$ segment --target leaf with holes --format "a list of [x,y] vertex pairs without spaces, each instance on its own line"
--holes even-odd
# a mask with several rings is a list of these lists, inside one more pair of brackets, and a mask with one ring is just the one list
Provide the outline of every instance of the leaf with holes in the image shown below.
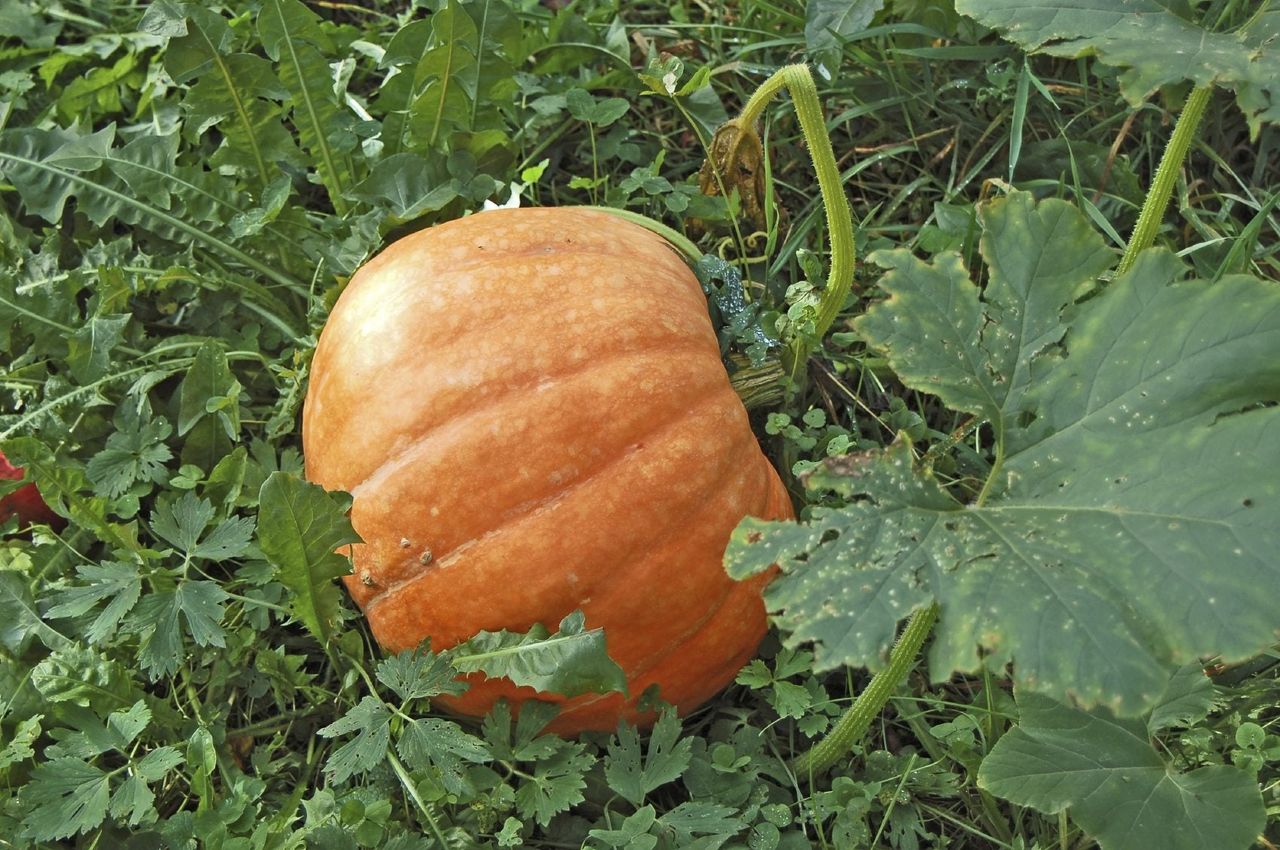
[[1184,279],[1181,263],[1166,251],[1146,251],[1130,273],[1102,287],[1095,282],[1109,255],[1072,206],[1019,193],[981,208],[982,248],[990,279],[981,291],[952,255],[928,265],[901,251],[871,257],[891,270],[880,283],[887,296],[855,324],[906,384],[990,423],[996,438],[996,467],[978,504],[965,505],[944,488],[928,467],[914,464],[908,444],[831,461],[809,479],[853,499],[847,508],[819,514],[808,526],[743,524],[727,557],[731,573],[746,576],[779,562],[785,574],[769,588],[768,603],[793,643],[814,641],[817,666],[878,665],[901,618],[936,599],[942,610],[929,660],[934,678],[1013,662],[1015,680],[1025,689],[1135,715],[1152,707],[1173,665],[1212,654],[1238,660],[1261,650],[1277,636],[1274,605],[1258,588],[1280,586],[1280,482],[1262,462],[1280,450],[1280,289],[1249,276],[1232,276],[1215,283]]

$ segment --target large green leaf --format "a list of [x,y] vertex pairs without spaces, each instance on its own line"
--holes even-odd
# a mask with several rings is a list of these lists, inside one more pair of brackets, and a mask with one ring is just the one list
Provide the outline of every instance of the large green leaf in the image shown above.
[[[1073,819],[1098,841],[1103,850],[1187,850],[1248,848],[1263,828],[1265,816],[1257,780],[1236,766],[1208,765],[1182,772],[1151,745],[1152,723],[1117,719],[1101,709],[1089,713],[1034,693],[1018,694],[1020,724],[1002,737],[982,764],[978,784],[1000,797],[1052,814],[1068,808]],[[1207,683],[1197,666],[1191,673]]]
[[264,555],[279,568],[279,579],[290,591],[289,609],[318,641],[327,644],[339,615],[341,593],[333,580],[350,571],[349,560],[338,553],[338,549],[360,541],[347,516],[351,499],[344,494],[326,492],[320,487],[283,472],[272,472],[260,488],[259,545]]
[[1280,53],[1275,36],[1280,33],[1280,9],[1255,16],[1240,32],[1213,32],[1174,13],[1168,0],[1046,0],[1032,4],[1017,0],[957,0],[956,10],[1002,32],[1006,37],[1028,50],[1070,57],[1093,54],[1103,64],[1126,69],[1120,79],[1121,92],[1135,106],[1161,85],[1189,80],[1198,85],[1219,85],[1234,89],[1255,135],[1263,122],[1280,122]]
[[900,251],[872,256],[892,269],[880,283],[889,296],[856,324],[869,345],[883,352],[902,381],[994,424],[998,456],[981,504],[964,505],[943,488],[927,466],[915,466],[908,444],[830,462],[810,480],[856,499],[846,508],[820,515],[809,526],[744,524],[727,557],[731,573],[744,576],[779,562],[785,574],[769,588],[767,601],[793,642],[814,641],[818,666],[877,665],[903,616],[936,598],[943,608],[929,660],[934,678],[1012,662],[1021,687],[1133,714],[1150,708],[1174,664],[1215,653],[1237,660],[1263,649],[1278,633],[1273,600],[1257,589],[1280,586],[1280,480],[1267,472],[1267,460],[1280,454],[1280,287],[1244,275],[1208,282],[1182,279],[1182,265],[1166,251],[1148,251],[1128,275],[1096,289],[1101,244],[1069,205],[1016,194],[984,206],[980,215],[989,280],[981,294],[952,256],[927,265]]

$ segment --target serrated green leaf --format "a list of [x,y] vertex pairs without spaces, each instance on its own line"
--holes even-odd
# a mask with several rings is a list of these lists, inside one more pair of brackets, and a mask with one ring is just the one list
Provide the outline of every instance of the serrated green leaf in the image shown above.
[[673,710],[664,711],[654,726],[642,759],[639,733],[635,727],[620,723],[614,740],[610,743],[605,760],[605,775],[611,787],[634,805],[640,806],[648,794],[662,785],[679,778],[690,763],[693,738],[679,740],[681,725]]
[[87,136],[77,136],[67,131],[19,128],[0,133],[0,172],[17,190],[27,210],[51,223],[56,223],[61,219],[65,204],[75,192],[75,183],[66,179],[64,175],[96,169],[114,137],[114,125]]
[[585,774],[596,762],[587,752],[584,744],[548,738],[549,744],[555,748],[553,752],[535,762],[526,780],[516,789],[515,800],[517,811],[522,817],[534,819],[543,826],[548,825],[553,817],[583,800],[586,785]]
[[478,35],[474,22],[455,0],[448,0],[444,7],[431,17],[431,45],[417,62],[405,129],[410,137],[420,140],[418,146],[435,147],[443,131],[470,128],[474,93],[470,97],[464,85],[466,81],[475,79],[476,56],[479,50]]
[[261,186],[270,180],[271,165],[283,161],[293,162],[299,158],[297,148],[282,122],[283,108],[278,102],[290,96],[267,60],[258,55],[234,51],[234,33],[225,20],[214,11],[191,4],[183,12],[182,35],[171,40],[164,55],[165,68],[179,83],[194,83],[182,103],[195,127],[206,127],[217,124],[224,136],[224,142],[212,159],[214,165],[232,167],[254,176]]
[[358,704],[337,720],[316,731],[319,736],[331,738],[356,732],[356,737],[346,742],[330,755],[325,764],[325,770],[333,782],[341,783],[358,773],[363,773],[373,769],[385,759],[390,738],[389,724],[391,716],[390,712],[382,702],[373,696],[366,696]]
[[176,672],[184,657],[188,635],[199,646],[225,646],[226,634],[221,625],[225,612],[225,601],[231,597],[218,585],[210,580],[184,581],[174,590],[153,592],[142,598],[127,619],[128,627],[142,635],[137,658],[153,680]]
[[62,590],[50,597],[46,616],[50,618],[81,617],[103,600],[108,602],[84,631],[85,637],[91,643],[99,643],[114,634],[119,621],[133,608],[140,596],[142,588],[141,576],[136,566],[125,562],[107,561],[97,565],[81,565],[77,567],[77,576],[87,583]]
[[19,800],[27,811],[22,823],[24,836],[39,841],[51,841],[70,837],[97,827],[106,817],[110,795],[108,775],[97,767],[75,758],[60,758],[37,765],[32,771],[31,780],[19,791]]
[[652,805],[645,805],[624,819],[618,829],[593,829],[588,832],[589,836],[602,842],[608,847],[626,850],[649,850],[657,845],[658,837],[648,834],[656,819],[656,811]]
[[140,696],[140,691],[127,668],[118,662],[90,648],[80,645],[53,652],[33,668],[31,675],[32,684],[43,698],[51,703],[67,703],[90,708],[100,715],[135,703]]
[[140,547],[133,530],[107,521],[107,499],[87,495],[91,489],[84,471],[74,465],[63,462],[45,445],[33,437],[17,437],[3,442],[3,453],[14,463],[24,467],[29,475],[37,480],[42,497],[58,515],[67,516],[78,526],[92,530],[98,538],[115,547],[128,551],[137,551]]
[[178,0],[153,0],[148,6],[138,24],[138,31],[163,37],[179,37],[185,35],[187,31],[184,4]]
[[459,681],[449,655],[434,654],[425,647],[387,657],[379,663],[375,675],[378,680],[393,691],[404,701],[433,697],[442,694],[459,694],[465,690],[465,685]]
[[1015,0],[957,0],[956,11],[973,17],[986,26],[1002,30],[1008,38],[1028,50],[1069,57],[1090,55],[1106,65],[1126,69],[1119,80],[1122,93],[1135,106],[1161,86],[1190,79],[1197,85],[1219,85],[1235,89],[1255,135],[1262,121],[1280,121],[1280,110],[1262,110],[1263,104],[1280,99],[1280,52],[1273,39],[1280,17],[1280,11],[1270,11],[1256,18],[1248,29],[1237,32],[1215,32],[1176,14],[1161,0],[1128,0],[1120,5],[1104,0],[1050,0],[1029,4]]
[[110,360],[110,353],[123,339],[125,327],[131,319],[131,315],[94,315],[83,324],[68,339],[68,363],[75,378],[82,383],[88,383],[102,376],[107,370]]
[[383,159],[373,168],[368,177],[351,191],[352,197],[373,204],[386,205],[396,219],[408,221],[426,212],[439,210],[459,195],[456,182],[432,171],[431,165],[425,158],[413,153],[397,153]]
[[151,711],[143,701],[140,700],[127,709],[112,712],[108,717],[106,725],[107,740],[113,748],[122,752],[126,751],[131,743],[138,738],[151,722]]
[[1148,718],[1148,731],[1152,736],[1168,728],[1180,726],[1190,726],[1204,719],[1214,708],[1218,698],[1216,689],[1199,662],[1191,662],[1179,669],[1172,677]]
[[495,759],[525,761],[543,758],[555,753],[557,746],[554,736],[540,734],[545,727],[558,713],[558,708],[555,704],[536,700],[525,701],[521,706],[519,715],[513,727],[511,706],[504,700],[493,707],[482,722],[482,731],[485,740],[489,745]]
[[114,432],[107,438],[106,447],[91,458],[86,466],[85,472],[97,493],[111,499],[122,497],[137,481],[161,482],[166,474],[164,463],[172,458],[172,453],[163,441],[172,433],[171,425],[164,419],[154,419],[143,423],[140,427]]
[[108,812],[113,818],[130,826],[137,826],[145,819],[155,814],[155,794],[141,776],[134,774],[126,777],[111,794]]
[[717,803],[701,801],[686,801],[662,815],[658,821],[673,832],[681,846],[689,846],[696,836],[719,836],[725,838],[732,836],[748,826],[733,808]]
[[147,782],[153,782],[160,781],[168,773],[183,764],[185,759],[181,751],[173,746],[162,746],[149,751],[135,763],[134,768],[140,777]]
[[290,591],[290,610],[317,640],[326,644],[337,621],[341,595],[333,580],[350,572],[349,560],[336,553],[340,548],[360,541],[347,515],[351,499],[344,494],[332,494],[295,476],[274,471],[262,485],[259,496],[260,506],[258,528],[259,545],[263,553],[279,570],[279,579]]
[[293,122],[303,146],[310,153],[320,179],[336,212],[341,216],[347,211],[346,192],[352,182],[352,166],[346,155],[332,144],[331,139],[352,124],[350,113],[340,107],[332,82],[332,75],[321,49],[329,49],[329,39],[321,23],[321,18],[297,0],[268,0],[258,16],[258,32],[264,49],[276,65],[281,80],[290,93]]
[[34,744],[41,732],[41,721],[45,715],[35,715],[18,722],[11,736],[0,750],[0,771],[5,771],[13,765],[24,761],[35,756]]
[[997,796],[1052,814],[1068,808],[1075,822],[1097,839],[1103,850],[1146,850],[1157,847],[1173,850],[1201,850],[1208,847],[1245,850],[1262,830],[1265,818],[1259,787],[1250,775],[1235,767],[1211,764],[1184,773],[1165,761],[1149,742],[1146,725],[1138,721],[1117,720],[1101,710],[1091,713],[1061,704],[1040,694],[1025,692],[1018,695],[1020,723],[1002,737],[981,765],[978,784]]
[[898,620],[935,598],[943,605],[929,660],[933,677],[1011,662],[1020,685],[1088,705],[1106,703],[1129,715],[1149,710],[1164,688],[1169,668],[1202,655],[1250,656],[1275,638],[1274,612],[1255,589],[1280,584],[1280,569],[1269,553],[1280,550],[1280,481],[1259,471],[1257,459],[1280,455],[1280,408],[1264,406],[1280,397],[1280,289],[1252,278],[1228,277],[1215,284],[1181,279],[1181,265],[1165,251],[1146,251],[1130,273],[1085,300],[1100,265],[1097,237],[1081,237],[1084,219],[1065,205],[1017,194],[982,208],[982,250],[991,278],[978,303],[981,336],[973,338],[975,289],[950,258],[930,267],[895,253],[883,285],[891,295],[856,325],[906,382],[994,422],[1004,455],[982,505],[963,505],[942,489],[928,468],[915,468],[907,445],[830,462],[810,480],[857,500],[841,511],[824,513],[809,526],[766,527],[749,521],[739,529],[726,563],[740,576],[779,562],[789,575],[771,585],[766,598],[793,642],[815,640],[820,669],[842,663],[876,666],[891,642]]
[[216,561],[225,560],[241,556],[248,550],[254,534],[255,524],[253,520],[241,517],[236,517],[224,521],[218,525],[202,539],[191,553],[195,557]]
[[587,693],[626,692],[626,674],[608,655],[603,629],[586,629],[583,613],[576,611],[564,617],[556,634],[552,635],[539,623],[525,634],[483,631],[453,649],[452,658],[455,668],[464,673],[483,673],[488,676],[508,678],[517,684],[532,687],[539,691],[574,696]]
[[465,732],[455,722],[434,718],[412,719],[406,724],[396,743],[397,751],[411,769],[422,769],[432,765],[438,772],[441,783],[448,792],[460,795],[474,793],[474,787],[466,771],[466,763],[484,763],[490,759],[490,753],[483,741]]
[[161,538],[182,552],[187,553],[194,551],[204,530],[216,514],[210,501],[198,497],[188,490],[176,499],[160,501],[151,516],[152,531]]

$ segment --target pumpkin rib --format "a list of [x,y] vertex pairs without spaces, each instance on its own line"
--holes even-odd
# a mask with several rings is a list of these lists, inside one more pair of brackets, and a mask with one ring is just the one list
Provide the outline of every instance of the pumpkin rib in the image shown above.
[[[475,262],[448,266],[447,273],[452,274],[478,271],[496,262],[506,263],[515,260],[530,259],[543,254],[558,253],[559,257],[605,257],[618,261],[620,253],[630,255],[629,259],[639,262],[649,262],[654,258],[645,256],[643,252],[624,249],[622,251],[607,249],[581,248],[570,240],[563,243],[547,243],[534,249],[505,252],[500,256],[487,257]],[[568,251],[556,251],[558,245],[569,245],[574,247]],[[674,258],[679,261],[681,257],[672,250]],[[488,250],[479,246],[474,246],[478,250]],[[432,269],[426,268],[423,273],[429,273]],[[410,245],[410,251],[415,249]]]
[[651,722],[653,718],[642,714],[635,708],[638,700],[650,684],[659,684],[676,672],[663,669],[666,664],[678,665],[681,658],[706,659],[705,652],[684,653],[691,643],[696,650],[704,637],[721,637],[727,626],[741,625],[740,606],[728,604],[735,600],[749,607],[752,601],[758,603],[759,616],[752,619],[756,626],[750,641],[745,641],[724,665],[721,675],[710,677],[680,676],[679,683],[693,681],[695,689],[692,694],[684,694],[672,699],[670,692],[662,696],[683,712],[696,706],[729,683],[756,648],[768,629],[763,604],[759,602],[761,580],[760,576],[732,584],[730,596],[713,617],[707,618],[676,652],[671,652],[641,673],[633,674],[628,670],[629,693],[625,696],[619,692],[591,693],[569,698],[516,685],[505,679],[486,679],[467,675],[471,688],[462,695],[436,697],[434,702],[451,710],[474,715],[484,714],[501,698],[520,700],[524,697],[553,702],[560,706],[560,713],[546,728],[564,734],[583,730],[612,731],[619,717],[624,717],[632,722]]
[[480,419],[492,415],[491,408],[514,396],[541,385],[545,382],[576,378],[616,367],[617,361],[628,357],[645,358],[652,356],[656,351],[674,351],[682,354],[683,350],[655,345],[627,352],[622,352],[609,358],[585,359],[574,369],[548,376],[537,373],[530,373],[529,380],[517,385],[506,387],[503,392],[484,398],[485,406],[474,406],[458,416],[442,416],[438,421],[431,423],[422,431],[415,434],[416,439],[398,452],[389,455],[375,466],[362,480],[350,486],[347,490],[353,497],[385,479],[386,475],[393,474],[395,470],[384,474],[384,470],[403,460],[406,455],[413,454],[424,442],[428,442],[444,427],[463,429],[464,423],[470,426],[471,420]]
[[[523,514],[512,518],[440,556],[422,569],[371,594],[361,606],[368,617],[373,608],[390,594],[397,593],[405,586],[433,573],[448,568],[447,561],[454,560],[482,542],[509,533],[518,533],[522,530],[512,526],[535,522],[547,512],[606,473],[616,471],[617,465],[635,457],[641,448],[633,443],[592,473],[577,480]],[[668,420],[642,437],[640,443],[649,444],[674,428],[687,421],[687,417]],[[720,401],[723,397],[707,393],[685,412],[691,414],[714,401]],[[714,482],[720,483],[734,467],[726,462]],[[672,516],[672,521],[683,520],[685,516]]]
[[[605,371],[617,358],[670,352],[682,355],[683,381],[700,375],[712,383],[721,379],[711,367],[694,368],[700,361],[698,354],[715,346],[714,339],[691,338],[686,329],[676,332],[638,337],[632,347],[606,352],[603,356],[584,357],[569,368],[553,373],[528,371],[520,382],[504,385],[499,392],[487,395],[482,401],[496,404],[501,399],[532,390],[548,380],[555,380],[593,371]],[[441,409],[440,400],[435,398],[415,404],[402,405],[400,415],[379,431],[378,438],[391,445],[410,434],[415,437],[426,436],[430,430],[462,417],[478,414],[475,393],[461,390],[448,399],[447,409]],[[465,360],[463,354],[471,343],[464,338],[436,349],[413,364],[412,369],[425,371]],[[348,420],[326,425],[323,442],[344,444],[359,418],[354,415]],[[350,493],[375,474],[378,467],[394,458],[393,454],[369,468],[358,467],[359,472],[343,477],[339,484]],[[320,436],[313,432],[319,427],[310,417],[304,416],[304,442],[309,436],[314,446]],[[343,352],[331,353],[324,351],[319,354],[317,367],[322,371]],[[343,451],[340,455],[344,466],[351,464],[349,453]],[[428,430],[419,434],[416,429],[422,428],[425,420]],[[317,393],[323,393],[326,388],[318,385]],[[320,477],[331,478],[318,469]],[[412,451],[411,445],[401,451]],[[400,366],[406,372],[410,366]],[[346,386],[334,389],[346,391]]]
[[[664,656],[684,642],[718,612],[738,586],[726,573],[720,572],[713,577],[719,580],[718,595],[713,598],[700,597],[699,602],[705,605],[702,615],[692,619],[685,631],[670,640],[668,644],[656,650],[642,662],[628,671],[629,676],[641,674]],[[598,605],[614,613],[615,617],[621,616],[615,597],[628,595],[632,586],[657,586],[668,577],[654,574],[661,570],[665,552],[672,550],[677,552],[688,543],[685,539],[672,540],[662,551],[649,553],[652,566],[641,573],[638,567],[629,571],[625,587],[621,586],[602,597],[593,599]],[[706,499],[695,513],[681,517],[687,526],[696,527],[701,516],[714,510],[722,510],[723,506],[712,499]],[[740,468],[734,464],[728,464],[726,472],[715,483],[714,492],[720,492],[727,478]],[[762,463],[759,468],[765,477],[765,487],[771,486],[767,478],[773,475],[771,468]],[[665,610],[665,620],[670,623],[672,610],[669,605]],[[748,491],[754,489],[744,482],[738,489]],[[622,607],[621,613],[626,614],[626,608]],[[625,617],[629,623],[635,621]]]
[[[618,239],[601,248],[589,247],[591,242],[575,241],[568,237],[558,241],[536,243],[535,247],[513,250],[503,249],[472,263],[452,264],[447,267],[450,273],[476,270],[492,263],[532,257],[548,253],[606,257],[611,260],[628,259],[647,263],[655,259],[647,251],[635,250],[634,245],[642,241],[648,242],[646,249],[652,245],[665,249],[681,268],[687,268],[682,255],[664,239],[638,226],[635,233],[628,233],[629,239]],[[469,220],[469,216],[411,233],[402,238],[402,250],[429,253],[435,253],[421,248],[419,244],[442,238],[449,231],[462,228],[449,226]],[[365,261],[360,270],[366,270],[371,273],[379,271],[380,267],[399,258],[384,259],[392,246],[388,246]],[[603,218],[611,223],[618,221],[612,215],[593,211],[578,211],[587,213],[587,218]],[[475,250],[490,251],[490,247],[475,244],[468,246]],[[564,245],[573,246],[569,252],[563,249]],[[528,208],[532,211],[539,211],[544,208]],[[423,273],[430,273],[431,269],[426,267]],[[650,240],[643,240],[646,235]]]

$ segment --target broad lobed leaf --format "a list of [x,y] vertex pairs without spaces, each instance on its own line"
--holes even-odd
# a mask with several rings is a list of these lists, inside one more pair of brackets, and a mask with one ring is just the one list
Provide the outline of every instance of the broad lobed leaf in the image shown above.
[[1053,0],[1029,3],[1018,0],[958,0],[956,10],[998,30],[1025,49],[1070,57],[1092,55],[1105,64],[1126,69],[1119,80],[1122,93],[1135,106],[1163,85],[1189,80],[1198,85],[1221,85],[1236,89],[1238,103],[1245,112],[1255,136],[1263,122],[1280,122],[1280,52],[1273,38],[1280,29],[1280,10],[1262,11],[1238,32],[1217,32],[1175,13],[1174,4],[1160,0]]
[[730,571],[743,575],[779,561],[786,575],[769,587],[768,602],[793,642],[815,640],[818,665],[877,665],[901,617],[935,598],[943,607],[929,658],[933,678],[1013,662],[1014,677],[1022,688],[1136,715],[1154,704],[1172,666],[1207,654],[1239,659],[1261,650],[1278,633],[1271,604],[1256,588],[1280,586],[1280,481],[1261,472],[1259,462],[1280,450],[1280,289],[1243,275],[1211,283],[1184,279],[1181,265],[1162,250],[1147,252],[1127,276],[1099,286],[1100,242],[1067,205],[1016,194],[986,205],[980,215],[990,280],[981,294],[949,256],[931,266],[900,253],[879,257],[891,270],[881,285],[890,295],[856,324],[870,345],[883,351],[900,378],[994,424],[1000,458],[981,504],[965,505],[950,496],[904,444],[860,457],[831,461],[811,479],[855,500],[805,527],[743,525],[727,557]]
[[[1252,776],[1235,766],[1208,765],[1181,772],[1151,745],[1147,725],[1139,721],[1117,719],[1101,708],[1090,713],[1035,693],[1024,692],[1018,695],[1020,723],[1002,737],[982,764],[978,779],[983,788],[1008,800],[1053,814],[1069,807],[1072,818],[1106,850],[1142,850],[1153,847],[1188,850],[1211,847],[1238,850],[1250,847],[1266,821],[1261,795]],[[1189,672],[1207,682],[1197,664]]]

